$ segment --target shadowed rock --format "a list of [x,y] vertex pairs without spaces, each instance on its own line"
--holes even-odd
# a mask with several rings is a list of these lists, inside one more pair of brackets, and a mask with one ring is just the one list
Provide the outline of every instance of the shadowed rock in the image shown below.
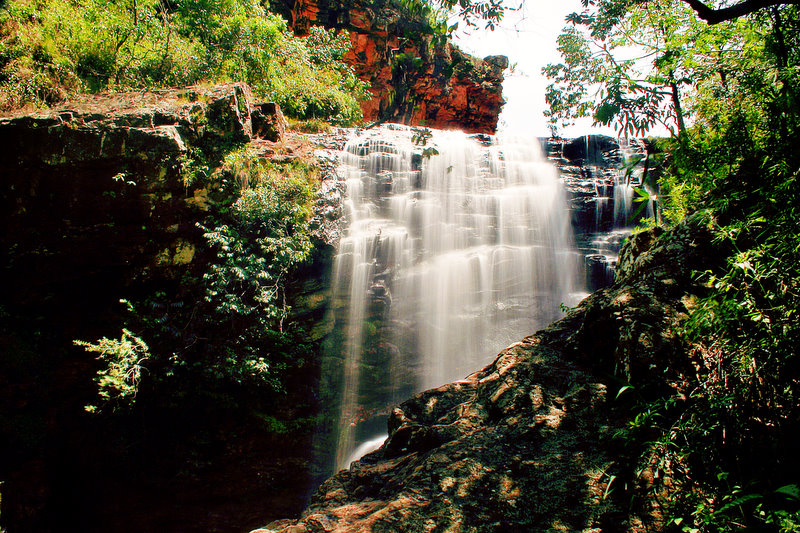
[[[170,314],[186,301],[203,300],[203,289],[184,296],[186,278],[199,278],[214,258],[198,222],[206,224],[231,199],[213,168],[192,180],[183,170],[192,157],[211,167],[228,151],[247,142],[260,158],[312,160],[314,149],[306,139],[293,135],[282,138],[280,109],[254,101],[246,84],[226,84],[154,92],[126,92],[85,96],[27,117],[21,112],[0,118],[0,268],[4,278],[0,290],[0,435],[3,525],[12,531],[134,531],[240,530],[258,524],[256,500],[270,499],[275,517],[299,511],[307,486],[310,436],[304,431],[278,435],[260,425],[240,428],[232,435],[215,415],[176,415],[167,404],[145,404],[148,432],[130,438],[107,418],[89,418],[83,408],[96,394],[96,356],[71,344],[74,339],[95,339],[117,331],[131,320],[119,300],[148,301],[146,312]],[[317,340],[326,335],[324,273],[328,270],[326,246],[319,246],[315,262],[304,267],[303,278],[289,289],[297,295],[293,318],[313,324],[308,337]],[[175,446],[175,435],[192,435],[183,424],[207,416],[197,431],[224,435],[224,446],[214,447],[212,465],[182,476],[174,473],[186,468],[188,454],[182,444]],[[328,194],[317,199],[315,235],[322,242],[334,242],[342,198],[332,169],[324,167],[319,175]],[[270,483],[287,469],[296,473],[290,481]],[[160,293],[177,295],[167,307]],[[168,336],[179,334],[165,327],[160,331]],[[264,120],[276,126],[270,134]],[[189,332],[185,343],[196,342]],[[298,402],[286,402],[291,410]]]

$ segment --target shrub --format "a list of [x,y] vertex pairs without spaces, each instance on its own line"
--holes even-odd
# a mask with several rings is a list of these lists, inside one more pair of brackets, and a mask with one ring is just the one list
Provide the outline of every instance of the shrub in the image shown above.
[[242,81],[251,85],[257,96],[279,102],[288,115],[300,118],[321,118],[348,125],[360,119],[359,99],[367,97],[366,86],[341,59],[350,45],[346,36],[315,27],[305,39],[288,33],[284,19],[267,12],[256,0],[185,0],[172,4],[156,0],[139,0],[132,5],[114,0],[42,0],[38,3],[12,0],[0,12],[0,87],[2,91],[1,110],[27,105],[50,105],[80,91],[121,90],[188,85],[203,81]]
[[[105,401],[105,405],[111,405],[112,410],[130,407],[137,394],[142,372],[144,368],[143,364],[150,356],[149,349],[146,343],[127,329],[123,329],[119,340],[104,338],[100,339],[95,343],[77,340],[73,344],[83,347],[86,351],[98,354],[98,358],[104,363],[104,367],[98,370],[96,380],[99,394]],[[87,405],[85,409],[89,412],[95,412],[101,409],[94,405]]]

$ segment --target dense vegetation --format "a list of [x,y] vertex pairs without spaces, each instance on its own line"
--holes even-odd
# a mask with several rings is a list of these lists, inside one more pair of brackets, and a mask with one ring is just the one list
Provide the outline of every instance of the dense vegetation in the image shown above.
[[[691,3],[674,0],[601,0],[587,3],[558,41],[565,61],[545,69],[554,82],[547,94],[554,125],[587,115],[626,134],[641,134],[658,121],[673,131],[673,138],[659,142],[662,169],[659,224],[671,225],[700,210],[727,253],[725,267],[695,274],[707,288],[682,330],[695,371],[674,384],[675,395],[658,397],[628,387],[618,396],[632,414],[629,430],[617,435],[641,466],[657,452],[660,470],[675,482],[666,489],[675,502],[667,507],[675,531],[800,531],[800,495],[796,435],[800,433],[800,184],[800,130],[800,7],[775,5],[709,25]],[[120,338],[77,341],[101,358],[96,381],[100,395],[86,409],[111,419],[125,447],[140,437],[135,432],[152,427],[146,416],[167,409],[179,414],[160,418],[167,424],[192,411],[187,427],[209,412],[220,418],[206,423],[222,427],[238,406],[247,405],[247,421],[276,434],[288,428],[275,414],[287,376],[311,359],[303,326],[287,317],[286,280],[310,255],[309,219],[314,170],[301,164],[276,168],[240,148],[219,157],[197,151],[183,163],[185,180],[208,180],[211,166],[219,166],[217,208],[203,222],[205,270],[188,270],[179,282],[130,297]],[[302,39],[287,33],[285,23],[257,2],[241,0],[122,1],[9,0],[0,11],[0,109],[52,104],[78,92],[151,88],[228,80],[247,81],[260,97],[276,100],[291,117],[324,119],[343,124],[356,123],[365,87],[342,61],[347,39],[318,28]],[[436,4],[494,24],[505,8],[500,2],[444,2]],[[631,44],[645,50],[641,59],[623,56]],[[177,450],[176,455],[191,456],[196,450]]]
[[[86,400],[86,435],[104,435],[92,447],[98,458],[86,475],[130,477],[133,486],[149,476],[182,476],[190,480],[212,457],[221,458],[236,433],[245,442],[277,438],[289,431],[297,438],[310,435],[315,398],[304,388],[313,380],[314,366],[306,324],[290,313],[299,270],[309,263],[313,247],[309,225],[313,192],[318,186],[316,169],[306,163],[269,164],[246,147],[225,143],[192,145],[183,160],[176,162],[188,191],[204,186],[209,191],[211,208],[203,213],[194,235],[197,258],[174,279],[144,281],[126,289],[116,310],[104,318],[101,339],[77,331],[73,342],[97,357],[94,392]],[[257,0],[106,1],[102,0],[11,0],[0,3],[0,110],[53,105],[79,93],[120,92],[232,81],[246,81],[257,98],[277,102],[288,117],[310,123],[356,124],[361,118],[360,101],[367,97],[367,86],[342,59],[350,47],[348,35],[314,26],[304,38],[292,35],[283,19]],[[51,342],[31,340],[31,349],[56,356],[68,352],[61,339]],[[46,434],[43,427],[13,429],[15,437]],[[39,325],[15,329],[11,337],[33,338]],[[143,177],[120,174],[119,179],[142,183]],[[111,467],[115,474],[93,472]]]
[[[163,229],[143,217],[131,225],[121,222],[129,213],[125,207],[141,205],[142,185],[153,176],[128,175],[125,185],[108,179],[107,190],[89,198],[108,197],[112,210],[106,234],[95,234],[94,246],[113,256],[120,243],[142,239],[141,260],[120,270],[90,259],[92,274],[75,277],[66,289],[57,283],[35,288],[15,262],[28,253],[38,258],[51,252],[40,241],[31,243],[32,252],[10,251],[2,267],[24,298],[3,298],[0,336],[5,347],[0,365],[3,378],[24,388],[22,409],[0,412],[3,422],[4,519],[11,530],[42,531],[58,529],[94,531],[131,522],[124,530],[186,530],[220,527],[236,531],[251,525],[252,517],[241,517],[233,507],[247,508],[247,497],[270,499],[283,492],[292,494],[290,513],[299,511],[309,475],[307,464],[283,484],[268,481],[290,461],[308,461],[318,405],[313,385],[320,339],[307,333],[321,317],[295,310],[301,292],[299,282],[311,277],[313,242],[310,224],[313,193],[318,187],[318,169],[302,161],[269,162],[248,147],[234,144],[206,150],[193,146],[182,161],[169,162],[170,191],[206,191],[203,207],[157,204],[155,220],[172,208],[182,209],[179,254],[191,250],[185,261],[150,262],[165,246]],[[158,516],[159,504],[142,504],[149,498],[195,499],[199,493],[214,501],[208,507],[230,509],[219,519],[210,512],[199,517]],[[66,229],[54,240],[76,245],[80,232]],[[216,476],[236,478],[235,487],[207,487]],[[35,478],[35,464],[46,460],[48,479]],[[64,386],[58,370],[66,365],[77,369]],[[67,249],[59,266],[73,269],[74,255]],[[26,494],[28,486],[48,489],[39,499]],[[231,501],[218,494],[234,490],[246,495]],[[89,216],[93,225],[104,226],[102,214]],[[48,423],[52,410],[60,409],[57,423]],[[124,510],[107,510],[126,501]]]
[[[660,475],[673,478],[674,485],[666,490],[677,503],[668,507],[676,531],[800,531],[800,492],[796,452],[800,418],[800,213],[798,209],[800,154],[797,149],[800,124],[800,8],[776,5],[708,25],[685,2],[658,0],[644,2],[608,0],[588,3],[586,12],[575,14],[559,40],[564,62],[545,69],[553,81],[548,94],[554,125],[579,116],[593,116],[598,123],[615,124],[623,134],[640,133],[658,121],[673,129],[673,137],[660,143],[664,171],[659,199],[662,210],[660,224],[672,225],[693,212],[702,211],[727,257],[724,268],[695,273],[708,292],[696,301],[683,331],[695,371],[674,385],[674,396],[652,398],[643,392],[620,394],[620,401],[633,402],[630,431],[617,437],[638,444],[640,468],[656,450]],[[626,45],[645,50],[642,59],[623,56]]]
[[353,123],[360,118],[359,100],[367,95],[365,85],[341,59],[350,45],[346,35],[315,27],[305,39],[288,33],[284,19],[268,12],[257,0],[184,0],[177,2],[146,0],[130,2],[94,0],[69,1],[59,0],[22,1],[12,0],[0,12],[0,109],[55,103],[77,92],[182,86],[203,82],[242,81],[249,83],[257,96],[278,102],[288,115],[299,118],[322,118],[339,123]]
[[[122,302],[126,307],[125,326],[119,339],[104,338],[94,343],[78,339],[75,343],[97,354],[104,362],[96,378],[101,401],[86,407],[91,412],[128,412],[135,406],[143,371],[147,373],[143,398],[162,406],[181,405],[184,397],[195,404],[203,398],[218,405],[240,406],[247,391],[285,394],[286,373],[307,363],[309,344],[303,340],[303,330],[289,315],[287,289],[298,267],[309,259],[313,247],[310,233],[311,201],[318,171],[302,162],[278,165],[261,160],[248,146],[227,152],[214,177],[218,187],[215,205],[199,226],[206,242],[206,260],[197,268],[190,268],[178,283]],[[199,185],[197,158],[184,160],[184,177]]]
[[[1,466],[29,475],[31,465],[46,457],[48,479],[16,480],[4,505],[20,529],[95,528],[105,520],[126,521],[102,509],[130,497],[130,514],[155,482],[161,495],[173,491],[185,499],[219,472],[240,472],[239,485],[254,489],[252,496],[294,491],[291,506],[301,506],[311,465],[305,464],[288,480],[270,483],[270,472],[285,468],[279,461],[308,460],[318,407],[314,387],[320,340],[307,332],[321,316],[299,317],[293,310],[303,269],[313,268],[310,222],[313,192],[318,187],[317,170],[307,163],[269,163],[244,146],[201,140],[178,162],[188,196],[196,188],[207,190],[209,203],[191,237],[193,257],[175,276],[149,278],[147,273],[134,273],[136,280],[113,295],[101,318],[95,305],[85,305],[81,327],[61,332],[58,313],[35,312],[35,320],[12,304],[0,310],[3,339],[15,342],[3,367],[21,371],[34,388],[36,364],[57,369],[59,361],[82,361],[80,391],[58,391],[69,403],[68,414],[51,428],[43,420],[56,401],[41,400],[41,412],[29,408],[4,419],[3,437],[14,451]],[[53,105],[79,93],[120,92],[232,81],[248,83],[257,98],[278,102],[285,114],[312,127],[320,121],[354,125],[361,119],[360,102],[368,95],[366,86],[342,59],[350,47],[348,35],[313,26],[306,37],[296,37],[265,2],[245,0],[10,0],[0,3],[0,111]],[[435,21],[440,35],[448,32],[433,10],[416,5],[416,15]],[[122,172],[116,177],[136,189],[147,179]],[[25,487],[41,487],[54,493],[26,500]],[[178,523],[180,518],[138,518],[144,524]],[[267,465],[243,465],[268,458]],[[230,525],[245,517],[227,517]],[[221,496],[217,506],[230,505]]]
[[[76,283],[75,294],[59,293],[52,299],[76,301],[75,328],[62,328],[60,310],[25,309],[5,300],[0,310],[2,341],[11,356],[4,353],[3,369],[25,388],[41,393],[34,406],[3,414],[4,459],[3,480],[19,475],[5,486],[4,519],[21,530],[126,528],[143,530],[191,527],[245,527],[248,517],[161,517],[156,513],[167,504],[142,504],[149,498],[190,499],[205,491],[213,509],[247,507],[246,498],[237,503],[224,500],[235,489],[208,486],[218,477],[257,498],[292,493],[291,507],[301,506],[310,471],[311,436],[318,421],[317,392],[314,388],[321,340],[308,331],[320,314],[299,317],[294,308],[300,282],[312,262],[311,208],[318,170],[306,163],[269,163],[244,146],[211,135],[190,146],[185,156],[165,170],[171,180],[178,167],[189,197],[198,187],[207,193],[208,205],[194,213],[200,220],[195,230],[179,228],[194,256],[170,273],[126,272],[107,286],[91,285],[92,301],[81,306],[83,286]],[[291,34],[285,21],[260,0],[0,0],[0,111],[55,105],[77,94],[161,89],[232,81],[248,83],[256,98],[278,102],[285,114],[312,128],[321,121],[352,126],[361,120],[360,101],[368,96],[367,87],[342,59],[349,49],[349,35],[313,26],[303,38]],[[411,1],[401,3],[415,24],[435,34],[408,37],[437,46],[450,30],[440,9],[457,5],[446,0],[437,7]],[[463,16],[492,24],[505,8],[496,0],[459,6]],[[51,394],[49,381],[62,363],[75,361],[75,381]],[[147,186],[148,177],[121,170],[109,187],[128,186],[128,194]],[[48,423],[57,403],[63,403],[57,422]],[[291,461],[307,461],[292,471],[285,466]],[[43,493],[31,499],[24,492],[29,488]],[[148,224],[141,232],[160,232]],[[39,463],[48,471],[36,477]],[[146,236],[147,247],[159,238]],[[265,503],[249,503],[253,511]],[[35,294],[45,301],[52,294]],[[125,510],[112,509],[126,501]]]

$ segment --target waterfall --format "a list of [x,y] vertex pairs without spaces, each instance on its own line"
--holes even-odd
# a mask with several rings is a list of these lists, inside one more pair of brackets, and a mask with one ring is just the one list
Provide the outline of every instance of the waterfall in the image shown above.
[[[614,187],[614,228],[630,228],[642,218],[655,216],[654,205],[655,191],[644,180],[646,149],[642,141],[638,139],[619,139],[622,162],[622,168],[617,172]],[[640,191],[646,194],[637,198],[635,203],[634,199]]]
[[640,139],[622,139],[612,140],[615,150],[602,154],[594,144],[599,144],[590,136],[583,139],[586,144],[586,166],[584,170],[591,178],[595,192],[595,222],[589,237],[591,245],[586,256],[587,288],[590,292],[609,285],[613,280],[618,254],[624,240],[631,234],[633,227],[646,218],[655,219],[656,193],[653,185],[646,180],[647,149]]
[[365,131],[349,141],[343,153],[340,172],[347,184],[346,215],[347,228],[334,263],[333,282],[335,317],[340,340],[332,349],[338,351],[342,378],[336,468],[346,467],[358,445],[377,447],[385,430],[385,412],[394,403],[415,392],[464,377],[492,360],[498,351],[558,317],[560,304],[576,304],[574,292],[584,289],[580,279],[583,258],[574,251],[563,188],[556,168],[545,158],[538,139],[506,139],[389,125]]

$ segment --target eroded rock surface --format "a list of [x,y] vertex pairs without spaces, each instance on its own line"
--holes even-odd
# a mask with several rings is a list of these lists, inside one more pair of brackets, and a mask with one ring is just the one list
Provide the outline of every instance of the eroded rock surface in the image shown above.
[[553,325],[503,350],[492,364],[462,380],[422,393],[395,408],[389,420],[389,438],[379,450],[362,458],[324,483],[298,522],[278,521],[261,530],[283,533],[389,531],[507,532],[570,531],[649,531],[664,527],[664,512],[652,499],[652,472],[641,471],[631,482],[635,499],[615,498],[612,484],[622,452],[610,436],[626,423],[626,413],[617,407],[616,396],[623,383],[651,391],[674,388],[685,365],[684,349],[675,332],[692,292],[703,291],[690,280],[691,271],[705,266],[712,255],[709,234],[700,216],[665,234],[656,229],[636,235],[622,251],[618,280],[612,287],[598,291]]
[[426,28],[427,22],[404,13],[398,3],[391,0],[338,2],[331,0],[282,0],[270,4],[287,19],[295,32],[304,35],[312,24],[349,32],[352,48],[345,57],[361,79],[370,83],[372,98],[361,105],[366,121],[382,120],[445,129],[460,129],[470,132],[494,133],[503,102],[502,91],[503,71],[509,66],[506,56],[491,56],[481,59],[465,54],[448,40],[443,44],[433,44]]
[[[136,92],[87,96],[36,115],[0,117],[0,165],[4,170],[0,219],[6,231],[0,241],[6,250],[14,249],[14,271],[30,277],[30,269],[42,270],[41,280],[50,284],[61,278],[78,278],[111,264],[142,272],[181,266],[191,262],[200,233],[195,226],[197,212],[206,211],[214,189],[207,183],[188,183],[180,173],[192,146],[216,149],[252,140],[262,152],[275,151],[273,140],[283,145],[286,125],[278,107],[255,102],[248,87],[242,83],[218,86],[146,93]],[[252,116],[257,118],[254,132]]]

